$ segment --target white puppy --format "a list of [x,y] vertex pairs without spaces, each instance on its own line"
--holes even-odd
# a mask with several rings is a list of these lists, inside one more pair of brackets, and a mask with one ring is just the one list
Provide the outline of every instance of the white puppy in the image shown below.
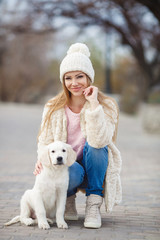
[[[26,225],[32,225],[38,223],[39,228],[44,229],[49,229],[50,227],[48,223],[52,223],[52,219],[56,216],[56,221],[58,228],[68,228],[67,224],[64,220],[64,215],[67,192],[69,180],[68,166],[72,165],[76,159],[76,153],[72,150],[71,146],[65,143],[58,141],[49,144],[46,148],[40,160],[43,166],[43,170],[36,177],[35,185],[32,190],[27,190],[24,194],[21,199],[20,206],[20,215],[12,219],[12,220],[5,224],[6,226],[10,225],[19,221]],[[35,215],[35,219],[31,218]]]

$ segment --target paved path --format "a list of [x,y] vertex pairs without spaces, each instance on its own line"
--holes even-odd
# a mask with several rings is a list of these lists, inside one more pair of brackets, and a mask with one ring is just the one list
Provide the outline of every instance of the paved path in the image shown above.
[[83,228],[85,197],[82,193],[77,195],[77,208],[80,216],[80,220],[75,222],[69,221],[69,230],[64,230],[58,229],[55,224],[50,230],[39,230],[37,226],[33,227],[26,227],[18,223],[8,227],[2,226],[6,221],[19,214],[19,200],[25,190],[32,187],[34,183],[34,177],[32,173],[36,159],[36,137],[41,120],[42,106],[30,105],[0,104],[0,212],[0,240],[10,239],[15,240],[23,239],[24,240],[48,240],[53,239],[57,240],[61,239],[70,240],[99,240],[103,239],[114,240],[134,240],[138,239],[159,240],[160,238],[160,152],[160,137],[157,135],[150,135],[144,132],[142,128],[142,122],[141,115],[134,117],[130,117],[121,113],[120,119],[118,139],[118,146],[121,151],[123,159],[122,181],[123,189],[123,201],[120,206],[116,206],[111,214],[106,214],[102,205],[102,217],[103,225],[101,229],[92,230]]

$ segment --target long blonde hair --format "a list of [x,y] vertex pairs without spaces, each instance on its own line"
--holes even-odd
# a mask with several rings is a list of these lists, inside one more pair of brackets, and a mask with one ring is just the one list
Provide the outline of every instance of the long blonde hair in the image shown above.
[[[39,132],[38,137],[39,139],[39,137],[45,128],[46,128],[46,133],[47,133],[50,123],[52,114],[56,111],[60,109],[65,107],[70,101],[71,97],[71,93],[68,90],[65,85],[64,80],[63,81],[63,91],[61,92],[55,97],[47,102],[45,106],[46,108],[47,106],[48,110],[46,114],[42,125]],[[119,109],[117,104],[115,100],[111,97],[107,96],[100,91],[98,91],[98,100],[101,105],[105,107],[110,111],[113,111],[112,107],[107,104],[105,100],[107,99],[113,102],[113,103],[116,107],[117,113],[117,122],[115,128],[114,134],[112,140],[115,144],[116,141],[118,125],[119,115]],[[115,122],[114,121],[113,117],[112,119],[112,114],[108,114],[108,111],[106,114],[110,117],[111,121]],[[91,82],[88,76],[86,74],[88,82],[88,86],[92,85],[91,84]]]

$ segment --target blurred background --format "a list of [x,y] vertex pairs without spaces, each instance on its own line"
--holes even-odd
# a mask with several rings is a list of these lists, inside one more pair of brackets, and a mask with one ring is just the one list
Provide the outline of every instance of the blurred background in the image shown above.
[[102,91],[115,97],[118,101],[120,110],[128,114],[137,114],[141,105],[145,106],[144,117],[144,128],[150,132],[160,133],[160,1],[136,0],[125,1],[123,0],[67,0],[0,0],[0,102],[12,102],[32,104],[43,104],[60,91],[61,87],[59,79],[59,65],[71,44],[77,42],[83,42],[87,44],[91,52],[91,58],[96,74],[95,79],[95,83]]
[[[53,231],[43,233],[32,227],[27,232],[21,225],[14,227],[9,231],[3,227],[4,222],[19,214],[19,200],[24,190],[33,186],[33,172],[37,158],[37,136],[40,125],[44,104],[61,90],[61,85],[59,79],[59,66],[70,45],[76,42],[86,43],[90,49],[92,62],[95,70],[95,83],[102,91],[116,99],[119,105],[120,113],[117,146],[121,153],[123,164],[121,176],[122,181],[123,197],[122,205],[116,207],[112,214],[107,215],[103,210],[103,228],[88,235],[88,239],[105,239],[107,230],[108,239],[160,239],[160,166],[159,161],[160,157],[160,0],[18,0],[0,0],[0,184],[0,219],[1,239],[47,239],[62,239],[86,239],[86,232],[83,228],[83,222],[72,223],[70,229],[64,233]],[[83,219],[85,208],[85,195],[77,197],[78,211]]]

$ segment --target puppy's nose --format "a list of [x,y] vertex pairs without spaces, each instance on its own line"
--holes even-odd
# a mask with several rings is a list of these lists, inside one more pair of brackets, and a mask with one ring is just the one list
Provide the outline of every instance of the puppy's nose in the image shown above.
[[60,164],[62,163],[63,158],[61,157],[57,157],[57,163]]

